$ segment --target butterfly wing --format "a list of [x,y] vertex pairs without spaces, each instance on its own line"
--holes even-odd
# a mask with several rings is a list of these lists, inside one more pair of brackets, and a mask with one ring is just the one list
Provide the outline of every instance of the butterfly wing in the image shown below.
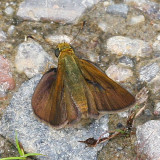
[[66,87],[64,87],[64,69],[63,65],[60,65],[57,72],[56,69],[53,69],[44,74],[36,88],[34,93],[32,97],[32,107],[36,115],[41,119],[49,123],[54,127],[57,128],[61,128],[65,126],[66,124],[74,122],[80,118],[80,114],[79,114],[73,101],[71,97],[67,92],[68,92]]
[[[81,59],[80,61],[79,59],[79,66],[90,90],[94,99],[92,98],[94,101],[96,105],[97,110],[100,112],[115,112],[120,111],[126,109],[132,104],[136,101],[135,100],[134,96],[130,94],[130,93],[115,82],[108,77],[107,75],[102,72],[96,67],[90,63],[85,60]],[[88,106],[91,107],[93,106]]]

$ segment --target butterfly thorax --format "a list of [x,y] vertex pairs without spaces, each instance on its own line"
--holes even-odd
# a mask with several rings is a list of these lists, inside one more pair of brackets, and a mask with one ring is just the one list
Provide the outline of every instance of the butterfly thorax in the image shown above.
[[71,95],[71,99],[73,102],[76,107],[77,105],[77,107],[84,118],[87,117],[88,109],[87,101],[85,93],[85,88],[84,83],[86,83],[84,78],[79,67],[78,60],[77,60],[78,58],[74,53],[73,49],[71,48],[69,44],[65,43],[61,43],[63,44],[59,44],[59,48],[61,51],[59,57],[58,68],[64,66],[64,78],[65,76],[64,82],[64,86],[67,88],[63,89],[68,91],[69,92],[65,94],[69,94]]

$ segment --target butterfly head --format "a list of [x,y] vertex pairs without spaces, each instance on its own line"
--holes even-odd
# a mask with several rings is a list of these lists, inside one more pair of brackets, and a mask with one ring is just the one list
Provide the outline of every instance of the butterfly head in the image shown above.
[[58,44],[55,50],[55,53],[56,57],[59,57],[60,53],[65,52],[74,52],[73,49],[69,43],[63,42],[65,43],[62,43]]

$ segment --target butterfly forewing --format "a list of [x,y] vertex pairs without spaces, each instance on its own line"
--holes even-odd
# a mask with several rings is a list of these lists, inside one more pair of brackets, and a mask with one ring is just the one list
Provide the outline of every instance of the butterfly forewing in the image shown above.
[[128,107],[132,104],[134,103],[135,99],[130,93],[119,85],[98,69],[93,65],[87,61],[81,59],[79,62],[79,65],[81,69],[82,73],[82,74],[86,80],[91,91],[95,98],[95,101],[97,108],[98,111],[103,111],[112,112],[126,109]]

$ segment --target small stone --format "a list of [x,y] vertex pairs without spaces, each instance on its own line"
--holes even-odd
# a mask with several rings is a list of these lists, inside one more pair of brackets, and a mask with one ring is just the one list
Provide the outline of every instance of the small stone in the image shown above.
[[160,121],[158,120],[151,120],[142,125],[137,127],[136,133],[137,141],[138,145],[137,143],[137,155],[141,155],[141,157],[144,156],[146,160],[149,159],[154,160],[158,160],[160,156],[160,125]]
[[158,34],[157,39],[159,42],[160,40],[160,34]]
[[5,41],[7,37],[6,38],[6,33],[1,30],[0,31],[0,42],[1,42]]
[[160,31],[160,24],[158,24],[155,23],[154,22],[153,27],[156,31]]
[[115,36],[110,38],[107,40],[107,50],[111,52],[112,54],[116,54],[120,56],[123,55],[128,55],[134,57],[150,57],[151,53],[152,53],[152,49],[150,45],[146,42],[138,39],[131,39],[127,37],[119,36]]
[[98,27],[104,32],[108,31],[107,30],[107,24],[104,22],[100,22],[99,24],[98,22]]
[[[158,40],[156,40],[153,44],[153,50],[156,54],[160,54],[160,41]],[[157,36],[157,38],[158,38],[158,37]],[[160,37],[159,36],[159,38],[160,38]]]
[[50,43],[55,43],[56,44],[66,42],[67,43],[71,43],[71,42],[73,39],[73,37],[70,37],[66,35],[49,35],[46,37],[46,41],[48,41]]
[[160,75],[158,75],[153,79],[152,80],[149,84],[150,84],[151,91],[153,96],[155,97],[156,96],[160,96]]
[[10,67],[8,60],[4,58],[0,55],[0,100],[2,100],[6,98],[6,92],[9,90],[11,90],[15,88],[15,82],[13,78],[12,77]]
[[8,34],[10,34],[10,35],[14,33],[15,29],[15,27],[16,26],[12,25],[8,28]]
[[129,115],[130,114],[126,111],[122,112],[120,112],[118,113],[119,117],[123,118],[127,118]]
[[124,56],[119,59],[119,63],[120,63],[126,66],[133,67],[134,65],[133,60],[128,57]]
[[152,114],[150,110],[149,109],[145,109],[144,112],[145,115],[147,116],[151,116]]
[[151,64],[144,66],[141,68],[140,67],[139,76],[140,80],[143,81],[149,82],[154,78],[155,78],[160,69],[159,65],[156,63],[152,63],[154,64]]
[[127,16],[128,12],[128,6],[125,4],[112,4],[114,5],[109,5],[106,10],[107,12],[107,13],[120,16],[125,17]]
[[5,13],[8,15],[12,15],[14,11],[12,7],[8,6],[5,10]]
[[115,65],[111,65],[105,72],[110,78],[118,82],[125,82],[125,81],[133,76],[133,74],[132,70],[125,68],[121,66]]
[[15,64],[16,68],[19,73],[23,73],[24,72],[28,78],[30,78],[36,75],[36,74],[43,73],[48,70],[45,70],[50,66],[55,67],[56,65],[56,60],[53,64],[53,59],[48,55],[38,43],[33,40],[32,40],[25,42],[21,43],[18,47],[18,51],[16,56],[15,59]]
[[130,19],[129,24],[131,25],[135,25],[141,23],[145,21],[145,17],[142,15],[138,15],[140,16],[135,16]]
[[160,116],[160,102],[158,102],[155,104],[154,111],[154,115],[159,116]]

